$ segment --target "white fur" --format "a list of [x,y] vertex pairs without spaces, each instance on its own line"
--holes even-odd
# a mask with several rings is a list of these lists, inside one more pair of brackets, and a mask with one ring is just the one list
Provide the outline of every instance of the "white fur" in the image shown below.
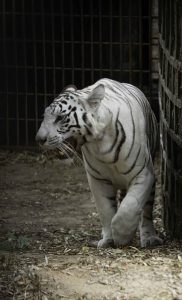
[[[133,237],[138,226],[145,204],[149,198],[154,181],[154,173],[150,150],[148,145],[147,126],[147,122],[141,107],[132,93],[144,102],[150,114],[151,113],[149,104],[141,91],[134,87],[128,84],[121,84],[121,94],[115,92],[111,87],[113,82],[107,79],[103,79],[93,85],[78,92],[78,102],[85,110],[87,114],[87,120],[92,125],[90,129],[93,134],[85,136],[87,141],[82,147],[83,156],[89,184],[96,203],[102,225],[102,238],[97,245],[100,247],[108,247],[113,240],[116,246],[128,244]],[[152,221],[146,222],[142,221],[140,227],[141,245],[155,244],[157,240],[160,244],[160,239],[156,236]],[[48,113],[38,132],[38,137],[47,137],[47,146],[49,146],[49,137],[56,136],[56,131],[55,126],[51,125],[51,119],[55,116]],[[116,195],[117,189],[126,190],[126,195],[122,201],[117,211],[110,199]],[[115,157],[116,149],[119,149],[119,142],[126,134],[125,140],[120,148],[117,161],[113,162]],[[112,151],[108,151],[115,141],[116,130],[118,131],[119,138]],[[62,134],[57,137],[60,143],[66,139],[69,134]],[[80,117],[81,130],[80,131],[82,135],[86,135],[85,128]],[[135,166],[131,172],[128,172],[136,158],[136,153],[139,153]],[[119,130],[115,128],[117,116],[121,125],[117,125]],[[135,138],[133,142],[133,121],[135,125]],[[132,143],[133,147],[129,156],[128,156]],[[77,138],[76,132],[74,135]],[[124,133],[122,132],[123,127]]]

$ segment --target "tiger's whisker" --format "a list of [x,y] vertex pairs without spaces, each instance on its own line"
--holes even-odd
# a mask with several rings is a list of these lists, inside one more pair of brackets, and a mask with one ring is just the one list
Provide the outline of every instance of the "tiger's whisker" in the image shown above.
[[66,146],[66,147],[71,154],[73,154],[73,155],[78,162],[82,164],[83,162],[80,156],[76,151],[74,147],[69,143],[68,142],[64,142],[64,146]]
[[75,160],[73,161],[75,165],[76,167],[77,162],[79,163],[83,163],[81,159],[76,152],[72,145],[68,146],[65,142],[60,145],[58,146],[62,148],[63,153],[66,152],[67,152],[68,156],[70,152],[70,154],[76,159],[76,164],[75,164]]
[[71,158],[64,147],[60,146],[56,148],[62,152],[62,153],[66,155],[69,160]]

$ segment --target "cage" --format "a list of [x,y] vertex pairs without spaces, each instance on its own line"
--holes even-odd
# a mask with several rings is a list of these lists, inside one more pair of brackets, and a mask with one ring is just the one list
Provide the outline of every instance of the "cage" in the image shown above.
[[40,123],[44,109],[62,89],[66,84],[75,84],[79,89],[91,84],[102,77],[106,77],[125,82],[129,82],[139,87],[147,95],[156,113],[158,108],[156,92],[157,88],[157,79],[156,62],[158,58],[156,50],[157,37],[156,18],[156,1],[148,0],[124,1],[116,0],[93,0],[89,1],[77,0],[28,0],[1,0],[0,5],[1,22],[0,49],[1,70],[0,89],[0,126],[1,130],[0,147],[35,147],[34,137]]
[[160,33],[159,38],[159,43],[160,47],[159,52],[159,88],[161,137],[162,169],[163,194],[164,206],[164,221],[167,232],[173,237],[182,238],[182,221],[181,217],[182,211],[182,36],[181,32],[182,26],[182,5],[181,1],[175,0],[176,1],[169,0],[165,1],[161,0],[159,3],[159,29]]

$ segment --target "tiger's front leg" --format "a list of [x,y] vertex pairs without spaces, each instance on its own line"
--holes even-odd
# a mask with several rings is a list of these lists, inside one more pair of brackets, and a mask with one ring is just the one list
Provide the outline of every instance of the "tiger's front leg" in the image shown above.
[[111,226],[112,226],[112,235],[114,240],[114,244],[117,246],[124,245],[128,244],[132,239],[138,227],[141,216],[142,210],[146,202],[149,197],[154,181],[154,177],[153,173],[146,168],[146,169],[133,180],[128,190],[126,195],[122,201],[116,214],[113,218]]
[[140,235],[141,247],[153,246],[157,245],[161,245],[163,242],[157,235],[156,231],[154,227],[153,220],[153,209],[155,194],[155,182],[154,182],[150,195],[144,207],[141,215],[140,226],[139,225]]
[[114,189],[112,184],[108,181],[109,182],[102,180],[96,179],[89,174],[87,173],[88,180],[91,191],[94,198],[99,215],[102,226],[102,238],[98,243],[98,247],[102,247],[105,248],[110,247],[114,245],[112,234],[111,226],[111,222],[116,212],[117,208],[116,196],[116,192]]

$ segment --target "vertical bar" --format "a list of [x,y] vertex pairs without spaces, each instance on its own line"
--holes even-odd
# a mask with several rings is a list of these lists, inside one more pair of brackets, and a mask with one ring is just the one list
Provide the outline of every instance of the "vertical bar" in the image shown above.
[[35,12],[33,10],[33,4],[32,6],[32,24],[33,40],[33,60],[34,64],[33,65],[34,75],[35,81],[34,94],[35,104],[34,102],[35,108],[35,124],[36,132],[38,129],[38,106],[37,87],[37,59],[36,42],[36,32],[35,23],[36,25],[35,18]]
[[93,57],[94,53],[93,48],[94,47],[93,42],[93,1],[90,1],[91,9],[91,16],[90,14],[91,22],[91,80],[93,84],[94,78],[94,62]]
[[167,29],[168,23],[167,12],[167,8],[168,0],[165,1],[164,15],[165,19],[163,20],[165,20],[164,25],[164,39],[166,43],[167,40]]
[[162,0],[158,0],[158,21],[159,31],[161,35],[162,29],[162,21],[161,23],[162,17]]
[[163,10],[162,17],[162,35],[164,42],[165,40],[166,26],[166,12],[165,14],[166,6],[166,0],[164,0],[162,4],[162,12]]
[[65,52],[64,50],[65,50],[64,46],[65,48],[64,41],[64,9],[63,2],[66,0],[61,0],[61,38],[62,54],[62,87],[66,86],[65,85],[65,66],[64,62]]
[[151,104],[152,92],[152,70],[151,66],[152,62],[152,42],[151,44],[152,36],[152,6],[151,4],[152,0],[149,0],[149,18],[148,16],[149,20],[149,38],[148,36],[149,44],[149,63],[148,61],[149,69],[149,74],[150,78],[149,83],[149,100]]
[[[168,25],[169,19],[168,21],[169,14],[168,16],[169,9],[167,8],[169,8],[168,4],[168,0],[167,0],[166,4],[165,15],[166,22],[165,23],[165,45],[167,49],[169,45],[168,46],[169,33],[168,29]],[[168,59],[166,59],[165,72],[165,80],[167,84],[168,81],[168,68],[169,66]]]
[[6,44],[6,15],[5,4],[6,0],[3,0],[3,54],[5,67],[4,72],[5,70],[6,86],[6,142],[8,147],[10,143],[9,136],[9,112],[8,95],[8,70],[7,61]]
[[132,80],[132,42],[131,35],[132,31],[131,24],[131,0],[129,0],[129,81],[131,84]]
[[[25,143],[27,147],[28,145],[28,112],[27,103],[28,87],[27,70],[27,54],[26,39],[25,22],[26,15],[25,14],[25,1],[27,0],[22,0],[23,2],[23,10],[22,19],[23,37],[23,47],[24,65],[24,69],[25,87]],[[32,8],[33,6],[33,0],[32,1]]]
[[172,38],[171,32],[172,30],[172,9],[171,0],[169,2],[169,21],[170,25],[168,26],[170,26],[169,39],[169,45],[168,46],[169,52],[171,55],[171,50],[172,46],[171,48]]
[[139,0],[139,69],[140,67],[139,74],[139,87],[142,88],[142,74],[143,76],[142,69],[142,13],[141,4],[141,0]]
[[[179,48],[178,59],[182,59],[182,36],[181,32],[182,24],[182,3],[179,3],[179,15],[178,13],[179,21],[179,26],[178,30],[179,38]],[[181,81],[181,86],[179,86],[180,90],[182,87],[182,73],[180,77]],[[180,31],[179,29],[180,27]]]
[[56,93],[56,73],[55,56],[55,24],[54,11],[53,7],[54,1],[51,1],[51,29],[52,41],[51,45],[52,43],[52,51],[53,67],[53,96],[55,99]]
[[15,77],[16,95],[16,127],[17,133],[16,138],[16,145],[19,145],[19,113],[18,96],[18,82],[17,80],[18,76],[18,72],[17,67],[18,69],[17,62],[17,51],[16,34],[16,29],[15,12],[15,0],[13,0],[13,16],[12,14],[13,22],[13,44],[14,48],[15,62]]
[[85,76],[84,69],[84,54],[85,56],[84,49],[84,27],[83,12],[83,0],[81,0],[81,49],[82,57],[81,61],[82,77],[82,88],[84,87],[85,83],[85,78],[84,74]]
[[119,24],[120,28],[119,30],[120,34],[120,38],[119,43],[120,41],[120,48],[119,46],[120,52],[120,81],[122,80],[122,76],[123,72],[122,74],[123,57],[122,45],[123,37],[122,22],[122,1],[119,1],[119,6],[120,4],[119,9],[120,9],[119,16],[120,19]]
[[162,2],[162,6],[161,4],[162,11],[161,9],[162,13],[162,25],[161,23],[162,27],[161,25],[162,33],[162,39],[165,40],[165,1],[167,0],[161,0]]
[[100,78],[102,78],[102,59],[103,61],[102,56],[102,13],[101,0],[97,0],[99,1],[99,45],[100,61],[100,67],[99,65],[100,73]]
[[41,18],[42,34],[42,44],[43,60],[43,74],[44,90],[44,105],[46,108],[47,104],[47,99],[46,95],[47,97],[46,82],[46,53],[45,36],[45,26],[44,9],[44,0],[41,0]]
[[110,63],[109,61],[110,69],[110,74],[112,79],[113,75],[113,69],[112,65],[113,67],[112,61],[113,57],[113,53],[112,49],[113,51],[112,36],[112,1],[110,1],[110,58],[109,56]]
[[177,40],[178,36],[177,31],[178,30],[177,17],[178,12],[177,11],[177,2],[178,1],[174,0],[173,4],[174,6],[174,51],[173,55],[176,60],[177,56]]
[[71,35],[71,58],[72,72],[72,76],[70,77],[72,77],[71,81],[72,79],[72,83],[74,83],[74,36],[73,27],[74,29],[73,20],[73,4],[72,0],[70,2],[70,7],[71,5],[70,9],[71,11],[70,15],[70,19]]

